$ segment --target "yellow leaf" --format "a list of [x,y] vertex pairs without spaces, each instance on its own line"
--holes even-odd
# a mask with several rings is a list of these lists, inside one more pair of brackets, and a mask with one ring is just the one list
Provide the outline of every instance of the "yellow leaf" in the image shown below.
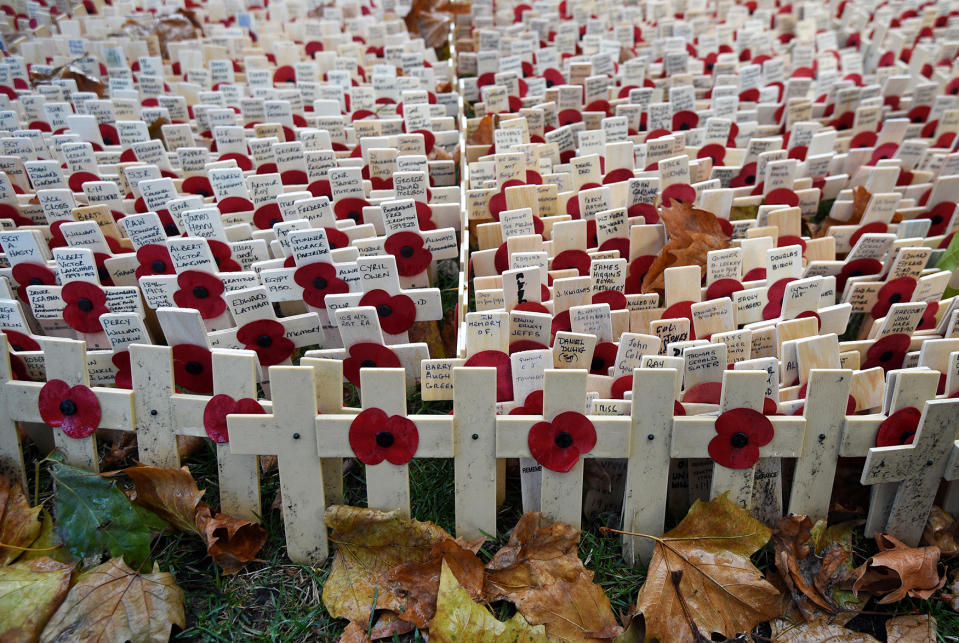
[[437,602],[437,610],[429,629],[431,643],[544,643],[549,640],[543,625],[531,626],[518,612],[507,622],[500,622],[486,607],[474,602],[467,591],[460,586],[447,564],[443,562],[441,572]]
[[729,637],[752,630],[753,626],[780,614],[779,593],[752,564],[749,557],[767,543],[771,531],[723,495],[709,502],[697,501],[680,524],[657,541],[645,583],[637,597],[637,610],[645,615],[647,638],[682,642],[695,640],[694,627],[708,639],[714,631]]
[[74,559],[68,548],[64,546],[59,536],[56,532],[52,515],[44,509],[42,515],[40,533],[30,546],[18,560],[23,561],[32,560],[47,557],[63,563],[73,563]]
[[376,608],[400,612],[406,601],[394,593],[387,582],[387,573],[402,563],[421,562],[430,559],[434,544],[452,538],[446,531],[432,523],[405,519],[396,511],[386,512],[340,505],[327,508],[324,521],[331,531],[330,540],[336,548],[329,576],[324,586],[322,599],[331,616],[367,624],[376,595]]
[[76,643],[129,640],[133,643],[167,643],[172,625],[185,626],[184,595],[171,574],[156,570],[149,574],[139,574],[128,567],[122,558],[114,558],[82,574],[60,607],[43,629],[41,641],[70,641]]
[[9,547],[0,546],[0,567],[9,564],[18,558],[23,552],[37,537],[40,533],[42,525],[39,519],[41,507],[31,507],[29,502],[20,484],[16,482],[11,485],[8,479],[0,476],[0,543],[13,546]]
[[36,641],[44,625],[66,596],[69,589],[73,565],[64,564],[49,558],[40,558],[34,560],[18,562],[5,568],[0,568],[0,641],[7,643]]

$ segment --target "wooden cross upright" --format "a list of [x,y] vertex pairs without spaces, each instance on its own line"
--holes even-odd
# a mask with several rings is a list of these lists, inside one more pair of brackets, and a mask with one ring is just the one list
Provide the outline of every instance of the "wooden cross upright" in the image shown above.
[[[43,422],[37,402],[45,382],[26,382],[13,380],[9,364],[7,339],[4,335],[0,340],[0,355],[4,356],[0,370],[0,386],[3,403],[0,407],[0,428],[2,435],[0,458],[4,468],[14,472],[24,480],[23,460],[15,425],[16,421],[31,422]],[[75,340],[42,338],[47,381],[57,379],[62,380],[70,386],[89,386],[85,342]],[[101,417],[98,428],[135,431],[135,417],[132,391],[95,387],[93,391],[99,404]],[[88,437],[75,439],[67,436],[61,429],[53,429],[54,445],[63,453],[66,464],[95,472],[99,470],[95,432]]]
[[[205,438],[209,437],[204,424],[204,413],[211,396],[177,394],[174,383],[172,348],[161,346],[135,344],[130,347],[132,374],[138,423],[138,458],[143,464],[174,469],[180,466],[176,437],[180,435]],[[256,520],[260,512],[260,477],[256,455],[239,455],[231,452],[229,442],[217,442],[216,447],[221,511],[236,516]],[[247,398],[256,399],[256,354],[250,351],[216,349],[212,354],[214,395],[225,394],[236,400]],[[265,411],[270,412],[273,405],[267,401],[259,401]]]
[[[710,499],[730,491],[730,500],[743,507],[750,507],[750,503],[761,506],[781,503],[781,499],[753,497],[754,481],[757,465],[765,458],[798,457],[802,452],[805,418],[776,416],[769,418],[775,431],[772,441],[760,448],[760,460],[751,467],[740,469],[728,468],[717,463],[713,464]],[[767,375],[766,371],[734,370],[724,372],[720,414],[735,409],[744,408],[762,412]],[[671,447],[671,458],[709,458],[708,446],[711,440],[716,437],[715,417],[699,415],[675,418]]]
[[959,428],[959,399],[927,400],[923,409],[919,425],[912,444],[903,446],[875,447],[869,450],[861,479],[861,484],[898,483],[888,512],[880,523],[872,517],[878,505],[874,500],[870,507],[870,519],[867,526],[889,533],[911,546],[917,546],[921,537],[939,485],[945,475],[951,475],[947,466]]
[[[588,416],[597,437],[595,446],[588,452],[579,454],[579,460],[565,473],[552,470],[544,466],[542,470],[540,509],[550,520],[568,523],[578,528],[581,523],[583,480],[583,458],[618,458],[629,452],[630,418],[619,416]],[[520,415],[497,416],[496,421],[496,455],[500,458],[533,458],[528,441],[531,427],[541,422],[551,422],[562,413],[570,411],[585,415],[587,371],[548,369],[545,373],[543,412],[542,416]]]

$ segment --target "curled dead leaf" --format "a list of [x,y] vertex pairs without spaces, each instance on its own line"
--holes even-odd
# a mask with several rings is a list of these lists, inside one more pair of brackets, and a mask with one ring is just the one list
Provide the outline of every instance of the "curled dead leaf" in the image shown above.
[[858,225],[861,221],[872,195],[861,185],[853,188],[853,200],[852,213],[849,219],[842,221],[829,216],[824,219],[817,230],[816,235],[817,238],[827,236],[828,230],[834,225]]
[[137,465],[121,470],[134,482],[136,493],[133,502],[154,512],[171,525],[182,531],[198,532],[196,516],[200,500],[204,493],[198,487],[188,468],[172,469],[143,465]]
[[493,136],[494,124],[492,115],[485,115],[480,121],[476,129],[469,133],[467,140],[468,145],[493,145]]
[[878,602],[882,604],[896,602],[908,596],[923,599],[928,598],[945,585],[946,577],[939,570],[940,551],[937,547],[931,546],[916,548],[909,547],[891,535],[879,533],[875,536],[880,552],[870,558],[856,570],[856,578],[852,589],[857,593],[864,591],[883,596]]
[[0,545],[0,567],[7,565],[16,560],[31,543],[37,538],[41,531],[42,525],[40,518],[42,507],[31,507],[22,487],[19,482],[15,482],[11,485],[9,479],[0,475],[0,543],[12,546],[8,547]]
[[938,547],[943,555],[947,557],[959,554],[959,541],[957,541],[957,532],[959,532],[959,524],[952,515],[937,506],[933,506],[927,521],[922,538],[922,544]]
[[265,529],[258,523],[248,520],[236,518],[222,513],[214,513],[205,503],[201,503],[196,514],[196,525],[207,546],[208,553],[227,575],[235,574],[248,562],[256,560],[256,556],[266,541],[267,535]]
[[715,215],[709,212],[678,201],[674,201],[660,209],[660,216],[668,232],[668,242],[656,257],[644,278],[642,288],[644,292],[661,291],[665,288],[664,272],[669,267],[697,265],[705,269],[708,252],[729,247],[731,239],[723,231]]

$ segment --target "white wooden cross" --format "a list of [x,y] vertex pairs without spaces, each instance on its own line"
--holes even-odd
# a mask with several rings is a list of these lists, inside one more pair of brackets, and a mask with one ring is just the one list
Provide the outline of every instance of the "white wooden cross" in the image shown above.
[[[724,372],[720,414],[741,407],[761,413],[768,374],[764,371],[735,370]],[[700,415],[675,418],[671,447],[671,457],[700,458],[709,457],[708,445],[717,434],[715,428],[716,417]],[[711,499],[725,492],[730,492],[730,500],[743,507],[775,503],[778,499],[754,497],[754,478],[757,466],[741,469],[731,469],[714,462],[710,492]],[[769,418],[775,431],[772,441],[760,448],[760,459],[757,464],[765,458],[798,457],[802,452],[805,419],[800,417],[789,417],[778,416]]]
[[[0,355],[4,356],[0,370],[0,394],[3,403],[0,407],[0,433],[3,441],[0,456],[5,468],[18,474],[22,480],[24,475],[23,462],[15,425],[17,421],[42,422],[38,405],[39,394],[45,383],[15,381],[11,379],[6,335],[0,338]],[[89,386],[85,342],[63,339],[43,338],[42,341],[47,380],[59,379],[71,386]],[[101,418],[98,427],[126,431],[135,431],[133,391],[94,387],[93,391],[101,408]],[[85,438],[75,439],[67,436],[62,430],[53,429],[54,444],[63,453],[66,464],[95,472],[99,470],[95,433]]]
[[[176,393],[174,382],[172,348],[161,346],[135,344],[130,347],[132,374],[138,423],[138,459],[144,464],[167,468],[179,468],[180,461],[176,437],[180,435],[205,438],[209,437],[204,425],[204,413],[211,396]],[[232,453],[228,442],[217,442],[216,447],[221,511],[236,516],[256,520],[260,512],[260,477],[256,455],[240,455]],[[251,351],[215,349],[212,354],[214,395],[225,394],[236,400],[247,398],[256,399],[256,355]],[[258,401],[267,413],[273,409],[269,401]]]
[[[927,400],[923,409],[919,427],[911,445],[870,448],[861,479],[861,484],[899,483],[885,519],[878,526],[879,530],[892,534],[910,546],[917,546],[921,537],[939,485],[947,471],[947,465],[959,428],[959,399]],[[875,501],[870,508],[870,514],[875,509]]]

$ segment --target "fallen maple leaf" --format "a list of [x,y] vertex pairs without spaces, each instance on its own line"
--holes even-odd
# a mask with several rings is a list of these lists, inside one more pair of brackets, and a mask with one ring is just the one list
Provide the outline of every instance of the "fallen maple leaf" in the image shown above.
[[447,532],[433,523],[402,518],[397,510],[388,512],[341,505],[327,507],[324,520],[330,531],[330,540],[336,547],[329,576],[323,588],[322,601],[333,618],[345,618],[360,623],[368,623],[371,611],[375,608],[399,613],[406,602],[393,591],[386,579],[387,574],[398,565],[430,560],[434,545],[452,538]]
[[60,606],[43,629],[40,641],[153,641],[160,643],[168,641],[172,625],[185,627],[184,596],[182,589],[177,586],[171,574],[159,571],[157,566],[151,574],[139,574],[128,567],[122,558],[114,558],[81,575]]
[[850,580],[852,576],[851,568],[846,563],[852,554],[839,543],[830,543],[819,556],[815,550],[812,534],[812,522],[809,517],[794,514],[782,518],[776,526],[773,533],[776,566],[799,610],[807,620],[813,620],[818,608],[830,614],[834,614],[845,609],[833,601],[833,590]]
[[545,624],[548,636],[567,640],[588,640],[596,638],[612,638],[622,632],[603,589],[593,582],[593,572],[585,568],[577,553],[580,531],[567,524],[545,522],[539,512],[530,512],[523,515],[512,532],[508,543],[498,551],[487,565],[486,591],[489,601],[507,600],[512,602],[530,624]]
[[856,579],[853,585],[854,592],[864,591],[883,596],[877,603],[885,604],[899,601],[908,596],[925,600],[945,585],[946,577],[938,572],[940,553],[938,547],[930,546],[918,548],[909,547],[889,534],[880,533],[875,536],[880,552],[870,558],[856,570]]
[[482,118],[474,131],[470,133],[467,139],[467,144],[472,145],[493,145],[493,132],[494,128],[492,115],[487,115]]
[[137,505],[147,508],[179,530],[197,532],[196,515],[200,499],[204,492],[199,490],[188,468],[172,469],[143,465],[137,465],[118,472],[126,475],[134,482],[136,494],[132,501]]
[[40,533],[42,525],[39,519],[42,508],[38,506],[32,508],[19,482],[15,482],[11,485],[9,480],[5,476],[0,476],[0,544],[0,567],[7,565],[17,559],[23,552],[25,547],[29,546],[37,537]]
[[922,538],[922,544],[936,546],[944,557],[953,556],[959,553],[959,542],[957,542],[957,532],[959,526],[952,515],[937,506],[933,506],[932,510],[929,514]]
[[935,618],[927,614],[921,615],[905,615],[892,618],[886,621],[887,643],[924,643],[937,640],[937,631],[938,625]]
[[697,265],[705,269],[708,252],[729,247],[731,239],[723,231],[715,215],[707,211],[694,208],[689,204],[677,201],[673,201],[659,211],[668,234],[668,242],[655,258],[643,280],[642,292],[661,291],[665,288],[664,272],[668,267]]
[[723,494],[709,502],[697,501],[680,524],[656,542],[646,581],[638,594],[636,610],[645,615],[647,637],[675,642],[690,641],[719,632],[728,637],[751,631],[754,626],[779,614],[779,593],[752,564],[748,557],[766,544],[770,537],[771,531]]
[[227,575],[234,575],[247,563],[254,560],[267,539],[266,530],[259,524],[249,520],[236,518],[222,513],[213,513],[209,506],[200,502],[196,516],[196,525],[207,546],[208,553]]
[[814,620],[808,621],[797,613],[793,620],[778,618],[770,621],[771,633],[771,639],[777,643],[879,643],[878,639],[866,634],[848,629],[836,622],[831,622],[828,616],[820,613]]
[[345,629],[339,639],[337,639],[337,643],[371,643],[372,639],[367,635],[367,631],[354,622],[350,622]]
[[73,565],[65,564],[46,557],[28,561],[21,561],[0,570],[0,641],[7,643],[36,641],[44,625],[66,596],[69,589]]
[[427,628],[436,610],[437,593],[441,580],[441,569],[450,569],[460,586],[464,588],[473,600],[482,601],[484,594],[484,570],[482,561],[470,550],[463,547],[453,539],[440,542],[433,546],[430,559],[420,562],[403,563],[390,571],[387,578],[396,595],[405,601],[404,608],[399,615],[400,619],[408,621],[421,628]]

